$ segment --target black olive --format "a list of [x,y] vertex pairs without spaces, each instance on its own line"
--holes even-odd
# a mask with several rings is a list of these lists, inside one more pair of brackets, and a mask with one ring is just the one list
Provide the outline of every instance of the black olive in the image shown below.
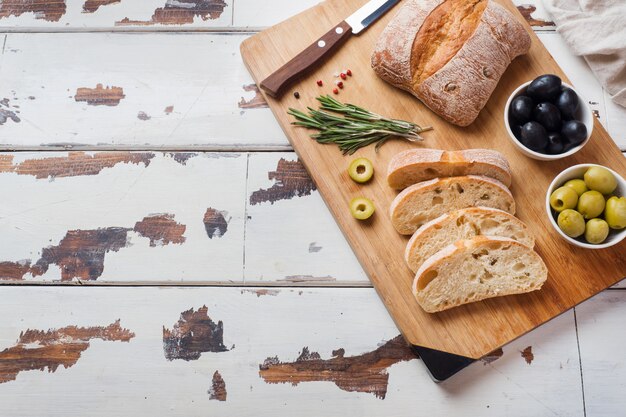
[[545,149],[548,143],[548,134],[546,130],[542,125],[535,121],[531,121],[523,125],[522,128],[520,141],[523,145],[532,150],[539,152]]
[[551,103],[545,102],[539,104],[534,108],[533,113],[533,120],[537,121],[549,131],[559,131],[561,127],[562,122],[561,118],[561,114],[558,107]]
[[520,95],[513,99],[510,105],[510,116],[518,122],[518,123],[523,124],[530,121],[534,105],[533,101],[529,96]]
[[561,91],[562,81],[557,75],[547,74],[538,77],[529,84],[526,91],[527,95],[537,102],[552,101],[558,97]]
[[571,120],[565,122],[562,127],[561,133],[568,143],[566,145],[573,145],[569,148],[580,145],[587,137],[587,129],[584,123],[576,120]]
[[554,132],[548,134],[548,145],[546,149],[548,154],[559,154],[564,152],[565,144],[561,134]]
[[514,120],[510,119],[509,121],[511,130],[516,138],[519,140],[521,137],[521,133],[522,125],[518,125]]
[[577,95],[572,89],[568,88],[564,88],[563,90],[556,100],[556,104],[561,113],[563,120],[571,120],[575,118],[575,114],[578,109],[579,104],[579,100]]

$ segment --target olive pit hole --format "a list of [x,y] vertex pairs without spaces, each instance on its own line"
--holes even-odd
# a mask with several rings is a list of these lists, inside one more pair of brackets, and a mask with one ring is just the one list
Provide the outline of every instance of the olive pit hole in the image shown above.
[[359,174],[363,174],[366,170],[366,167],[363,165],[358,165],[356,168],[356,172]]
[[360,204],[358,205],[357,206],[357,211],[363,212],[367,209],[366,208],[365,204]]

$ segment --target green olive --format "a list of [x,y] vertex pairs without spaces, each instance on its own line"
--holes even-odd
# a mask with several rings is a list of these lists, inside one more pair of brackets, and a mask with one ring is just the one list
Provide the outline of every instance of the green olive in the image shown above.
[[620,230],[626,228],[626,196],[619,197],[613,196],[608,199],[606,203],[605,214],[605,218],[610,228]]
[[588,189],[583,179],[573,179],[568,181],[562,186],[573,188],[572,189],[578,194],[576,195],[580,196],[587,191],[588,191]]
[[606,221],[601,219],[596,218],[588,221],[585,228],[585,238],[588,243],[599,244],[603,242],[607,237],[609,233],[609,227]]
[[566,209],[571,209],[575,207],[578,201],[578,196],[572,188],[568,187],[560,187],[553,192],[550,197],[550,205],[555,211],[560,212]]
[[355,182],[360,183],[364,183],[370,180],[374,173],[374,169],[371,161],[366,158],[359,158],[352,161],[348,168],[348,172],[350,176]]
[[585,231],[585,222],[583,216],[578,212],[574,210],[570,209],[566,209],[561,212],[558,217],[557,222],[561,230],[568,236],[574,238],[581,236]]
[[586,192],[581,195],[578,201],[577,207],[577,211],[581,213],[585,219],[589,220],[598,217],[604,211],[605,205],[605,201],[604,197],[600,192],[592,190]]
[[350,209],[353,217],[359,220],[364,220],[370,217],[374,214],[375,208],[373,202],[369,199],[362,197],[358,197],[351,200],[350,205]]
[[585,185],[591,190],[599,191],[602,194],[609,194],[613,192],[617,186],[617,180],[611,172],[605,168],[596,166],[590,168],[585,172],[584,177]]

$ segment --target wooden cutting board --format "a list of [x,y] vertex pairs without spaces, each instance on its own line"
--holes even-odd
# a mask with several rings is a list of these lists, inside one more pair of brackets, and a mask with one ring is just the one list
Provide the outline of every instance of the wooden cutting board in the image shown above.
[[[569,245],[552,229],[544,207],[546,189],[551,181],[561,170],[578,163],[598,163],[609,167],[626,177],[626,160],[602,126],[596,120],[592,138],[584,149],[571,157],[555,162],[535,161],[524,156],[508,141],[503,119],[503,108],[508,97],[515,88],[541,74],[554,73],[568,81],[562,71],[527,24],[533,43],[530,53],[515,60],[501,79],[496,90],[476,121],[467,128],[456,127],[442,120],[412,96],[383,82],[370,69],[370,55],[378,36],[402,4],[402,2],[358,37],[353,36],[329,59],[287,91],[279,101],[265,96],[278,121],[315,182],[322,196],[403,335],[412,344],[477,359],[518,337],[626,277],[626,241],[606,250],[585,250]],[[511,189],[517,203],[517,216],[528,224],[537,239],[536,249],[548,265],[549,277],[542,290],[527,294],[503,297],[475,303],[434,314],[425,313],[413,298],[411,286],[414,277],[404,262],[403,255],[408,238],[397,234],[388,219],[389,205],[397,193],[387,186],[385,175],[388,161],[397,152],[417,146],[400,140],[388,141],[377,154],[371,146],[352,156],[343,156],[335,145],[322,145],[309,138],[311,131],[291,126],[292,118],[285,113],[291,107],[304,110],[306,106],[317,107],[315,96],[331,93],[335,79],[332,74],[349,67],[353,73],[337,97],[342,101],[357,104],[377,113],[434,127],[435,131],[424,133],[423,147],[446,149],[487,148],[501,151],[509,160],[514,176]],[[243,59],[257,84],[340,21],[364,4],[365,0],[328,0],[243,42],[241,48]],[[355,157],[368,157],[375,166],[375,178],[367,185],[358,185],[351,180],[346,171],[348,165]],[[374,201],[377,211],[370,221],[360,222],[351,217],[347,203],[355,196],[366,196]],[[521,21],[525,21],[509,0],[500,0]],[[318,78],[324,81],[323,88],[316,85]],[[299,100],[292,94],[297,91],[301,95]]]

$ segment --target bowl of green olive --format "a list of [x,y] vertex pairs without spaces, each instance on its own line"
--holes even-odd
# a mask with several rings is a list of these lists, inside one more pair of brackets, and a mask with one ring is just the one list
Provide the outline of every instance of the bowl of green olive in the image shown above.
[[546,196],[546,210],[551,223],[560,236],[572,244],[581,247],[591,249],[600,249],[609,247],[617,244],[626,238],[626,180],[614,171],[604,166],[593,164],[580,164],[568,168],[555,177],[548,189]]

